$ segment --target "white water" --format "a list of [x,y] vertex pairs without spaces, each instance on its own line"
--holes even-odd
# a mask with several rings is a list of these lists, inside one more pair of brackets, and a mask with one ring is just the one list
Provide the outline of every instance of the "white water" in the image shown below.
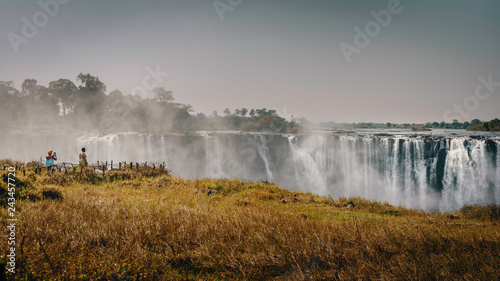
[[[318,141],[305,140],[300,144],[295,137],[288,137],[295,165],[295,172],[298,182],[302,177],[307,179],[309,191],[322,194],[324,192],[338,196],[357,196],[388,201],[393,204],[399,204],[409,207],[423,209],[438,209],[442,211],[455,210],[466,204],[500,204],[500,157],[496,156],[496,164],[488,160],[485,141],[464,138],[455,138],[447,141],[448,153],[445,160],[442,196],[439,200],[439,192],[428,185],[437,181],[437,148],[440,142],[431,143],[429,153],[434,155],[426,157],[425,140],[405,137],[391,139],[348,136],[341,136],[333,142],[338,142],[340,147],[333,144],[325,147],[323,136],[311,136]],[[327,155],[336,155],[332,164],[323,158]],[[327,180],[331,173],[335,179],[343,178],[343,182]],[[489,197],[489,188],[494,190],[495,199]],[[464,140],[468,140],[469,153],[464,144]],[[321,157],[315,156],[322,150]]]
[[290,149],[293,155],[293,161],[296,180],[299,185],[299,189],[303,191],[312,191],[318,194],[326,195],[326,184],[321,176],[318,166],[312,157],[307,153],[298,147],[294,142],[294,136],[289,136],[288,141]]
[[444,183],[442,198],[440,205],[440,211],[449,211],[457,209],[466,204],[480,204],[489,203],[487,190],[489,187],[486,173],[491,167],[488,165],[485,151],[486,147],[485,142],[471,142],[465,145],[465,138],[450,139],[448,143],[449,149],[446,159]]
[[271,170],[272,162],[271,158],[269,154],[269,150],[264,136],[262,135],[258,135],[257,137],[256,135],[257,141],[257,149],[258,153],[262,160],[263,160],[267,176],[267,181],[272,181],[274,177],[272,172]]
[[204,135],[205,141],[205,153],[206,169],[205,176],[209,178],[221,178],[225,177],[224,173],[222,169],[221,162],[222,161],[221,156],[219,144],[219,140],[217,136],[210,136],[207,134]]

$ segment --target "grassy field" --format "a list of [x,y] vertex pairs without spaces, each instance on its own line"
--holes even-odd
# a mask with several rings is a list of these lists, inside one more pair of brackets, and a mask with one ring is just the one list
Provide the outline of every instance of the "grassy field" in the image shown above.
[[[355,198],[335,200],[306,193],[292,192],[264,182],[255,183],[221,179],[186,180],[170,176],[167,172],[145,168],[134,170],[110,171],[104,175],[57,172],[49,175],[45,173],[35,175],[33,170],[27,170],[25,177],[20,169],[16,174],[16,274],[1,271],[0,279],[34,280],[39,279],[68,280],[153,280],[190,279],[230,280],[234,279],[301,280],[342,280],[346,279],[379,280],[436,280],[440,279],[477,280],[498,280],[500,273],[500,208],[493,206],[468,206],[455,213],[433,214]],[[7,229],[7,184],[4,177],[1,186],[2,201],[1,205],[2,229]],[[2,269],[6,267],[8,248],[6,234],[0,241]],[[4,160],[0,164],[14,164]]]

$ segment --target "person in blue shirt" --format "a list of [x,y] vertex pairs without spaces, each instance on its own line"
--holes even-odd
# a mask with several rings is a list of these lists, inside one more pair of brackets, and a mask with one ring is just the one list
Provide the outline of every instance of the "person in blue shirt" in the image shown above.
[[55,164],[55,160],[57,160],[57,157],[55,151],[53,154],[52,150],[49,150],[48,152],[48,156],[46,156],[46,162],[45,164],[47,171],[52,171],[53,167]]

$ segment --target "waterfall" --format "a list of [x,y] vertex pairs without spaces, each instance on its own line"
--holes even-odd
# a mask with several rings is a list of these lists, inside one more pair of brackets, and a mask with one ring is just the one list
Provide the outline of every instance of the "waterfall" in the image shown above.
[[489,203],[488,196],[488,191],[489,185],[486,173],[490,167],[485,153],[486,145],[484,141],[471,141],[464,138],[456,138],[449,140],[449,150],[446,159],[442,199],[440,203],[440,211],[446,211],[455,210],[466,204],[478,204]]
[[146,138],[146,145],[145,150],[146,148],[145,160],[143,161],[147,162],[149,158],[150,163],[152,161],[154,161],[154,154],[152,145],[151,140],[151,135],[147,135]]
[[180,176],[217,178],[224,177],[248,180],[270,179],[282,187],[332,196],[332,198],[357,196],[431,211],[452,211],[471,204],[500,204],[500,139],[476,139],[468,137],[417,136],[411,137],[406,135],[384,136],[320,133],[316,134],[284,135],[251,134],[198,132],[190,135],[173,134],[157,135],[133,133],[124,133],[105,135],[88,134],[83,136],[62,136],[18,134],[9,134],[9,147],[20,150],[3,152],[2,157],[32,159],[50,149],[56,151],[61,161],[77,163],[81,147],[87,148],[87,156],[90,163],[109,161],[158,162],[168,161],[170,156],[169,168]]
[[166,148],[165,137],[163,134],[161,137],[161,153],[160,157],[159,162],[165,162],[165,163],[167,166],[167,168],[169,164],[167,151]]
[[205,170],[206,168],[205,176],[211,178],[220,178],[225,177],[223,171],[221,164],[221,158],[219,146],[219,140],[217,136],[211,136],[206,134],[204,135],[205,141],[205,161],[206,165]]
[[273,174],[271,170],[272,162],[271,163],[271,158],[269,155],[269,150],[264,136],[262,135],[258,135],[257,138],[257,151],[262,160],[263,160],[266,171],[267,176],[267,180],[272,181],[273,179]]
[[298,147],[294,142],[295,138],[294,136],[289,136],[288,139],[289,146],[293,156],[293,160],[295,175],[297,182],[300,186],[299,188],[303,191],[311,191],[322,195],[326,195],[326,185],[320,174],[318,166],[311,156],[306,152]]
[[382,178],[383,192],[386,194],[393,194],[393,196],[388,196],[391,197],[384,200],[394,200],[394,195],[392,185],[393,178],[391,173],[393,165],[394,158],[391,153],[391,144],[389,138],[383,138],[381,141],[382,145],[380,148],[381,152],[379,154],[379,159],[378,164],[380,168],[379,169],[380,173],[382,173],[383,179]]
[[399,147],[400,139],[395,137],[394,142],[394,147],[392,155],[392,161],[393,161],[392,165],[392,169],[390,172],[392,175],[392,196],[393,202],[398,202],[399,200],[398,196],[400,185],[399,180],[399,176],[400,172],[399,169],[400,165],[399,160]]
[[428,208],[426,207],[427,203],[428,189],[426,172],[427,170],[425,157],[424,152],[425,154],[425,148],[423,140],[416,140],[415,143],[414,155],[413,157],[415,160],[414,170],[415,172],[415,182],[417,183],[418,191],[417,189],[419,201],[417,206],[419,206],[424,209]]
[[339,140],[340,140],[341,157],[342,169],[342,174],[344,179],[343,186],[344,191],[347,196],[355,196],[359,194],[359,178],[357,170],[359,166],[359,163],[357,163],[356,148],[356,138],[349,136],[341,136]]
[[[294,160],[294,170],[298,183],[303,184],[305,178],[307,190],[318,193],[322,190],[329,194],[337,196],[357,196],[387,200],[394,204],[400,204],[414,208],[448,211],[457,209],[466,204],[498,203],[500,194],[500,156],[495,156],[496,164],[490,161],[487,154],[485,141],[479,140],[470,140],[466,138],[454,138],[444,142],[440,140],[425,140],[420,138],[398,137],[377,139],[372,137],[363,137],[343,135],[337,138],[330,138],[334,142],[329,145],[330,149],[325,149],[325,136],[312,136],[313,141],[304,140],[299,143],[294,136],[288,136],[289,144]],[[442,183],[438,182],[439,158],[441,154],[444,160]],[[335,149],[339,149],[340,157],[333,157]],[[334,164],[329,164],[325,157],[332,157]],[[487,174],[492,169],[494,180]],[[494,199],[487,195],[493,191]],[[442,194],[438,193],[441,185],[443,187]],[[441,153],[442,149],[447,149],[446,153]],[[310,148],[312,143],[316,148]],[[338,148],[334,143],[339,142]],[[497,148],[500,141],[496,141]],[[333,182],[331,178],[338,179]],[[339,182],[340,177],[343,181]]]
[[403,148],[404,152],[404,189],[405,201],[405,205],[409,206],[411,204],[411,200],[416,198],[412,196],[413,190],[413,181],[412,177],[413,165],[413,160],[416,160],[412,157],[411,150],[413,142],[405,139]]
[[370,185],[373,179],[372,178],[372,141],[373,139],[365,137],[364,139],[363,137],[363,160],[364,182],[364,188],[363,195],[367,197],[370,192]]

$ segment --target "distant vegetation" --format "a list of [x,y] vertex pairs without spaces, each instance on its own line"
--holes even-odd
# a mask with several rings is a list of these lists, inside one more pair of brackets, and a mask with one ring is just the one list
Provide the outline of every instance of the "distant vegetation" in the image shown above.
[[[500,267],[500,206],[468,206],[457,212],[441,214],[412,210],[357,198],[334,200],[328,197],[286,190],[266,182],[246,182],[224,179],[205,179],[183,180],[151,166],[99,173],[74,171],[36,174],[29,168],[24,176],[21,171],[24,164],[0,160],[0,166],[17,164],[16,183],[16,242],[16,274],[5,273],[7,255],[0,256],[0,280],[84,280],[403,280],[497,280]],[[0,206],[1,228],[7,229],[8,207],[6,201]],[[5,181],[0,181],[0,193],[6,198],[8,185]],[[0,242],[1,249],[10,249],[5,236]]]
[[500,120],[497,118],[487,122],[486,122],[479,124],[474,125],[467,128],[467,131],[486,131],[499,132],[500,130]]
[[[366,129],[375,128],[411,129],[415,131],[424,131],[432,129],[466,129],[479,125],[479,127],[474,127],[475,128],[483,128],[480,130],[487,131],[482,127],[483,121],[478,119],[474,119],[470,122],[464,122],[462,123],[455,119],[451,123],[441,122],[429,122],[421,124],[413,123],[404,123],[400,124],[387,122],[388,123],[382,123],[364,122],[349,124],[350,123],[345,123],[325,122],[316,124],[302,121],[301,124],[308,124],[309,126],[326,127],[349,128],[361,128]],[[495,128],[498,125],[494,125]],[[489,122],[493,122],[493,120]]]
[[106,94],[107,86],[97,77],[87,74],[79,74],[76,79],[78,86],[68,79],[61,79],[51,82],[46,86],[39,85],[35,79],[26,79],[23,83],[20,90],[15,88],[12,82],[0,82],[0,122],[9,125],[13,119],[17,128],[67,128],[85,130],[98,130],[102,132],[129,131],[146,131],[150,132],[216,130],[234,130],[268,132],[296,132],[300,126],[294,121],[289,121],[277,114],[276,110],[260,109],[237,109],[232,113],[227,108],[221,116],[215,111],[209,117],[202,113],[193,114],[193,108],[186,104],[175,103],[173,93],[161,87],[153,89],[150,98],[122,94],[118,89]]
[[250,109],[244,108],[231,110],[227,108],[221,113],[214,111],[209,115],[202,113],[195,114],[191,105],[176,103],[173,93],[161,87],[153,89],[149,98],[132,95],[124,95],[118,89],[107,93],[107,87],[98,77],[81,73],[76,77],[77,85],[68,79],[61,79],[50,82],[47,86],[39,85],[36,79],[26,79],[22,84],[20,89],[16,89],[12,81],[6,82],[0,81],[0,122],[11,128],[15,119],[15,129],[45,128],[50,129],[68,128],[72,130],[97,130],[103,133],[123,131],[156,132],[181,132],[205,130],[232,130],[261,132],[290,133],[298,132],[302,127],[321,128],[388,128],[411,129],[415,131],[424,131],[432,128],[451,129],[465,129],[479,131],[499,131],[498,119],[483,123],[480,119],[461,123],[454,119],[452,123],[440,122],[429,122],[424,124],[406,123],[402,124],[365,122],[357,123],[339,123],[331,122],[313,123],[304,118],[297,120],[287,120],[273,109]]

